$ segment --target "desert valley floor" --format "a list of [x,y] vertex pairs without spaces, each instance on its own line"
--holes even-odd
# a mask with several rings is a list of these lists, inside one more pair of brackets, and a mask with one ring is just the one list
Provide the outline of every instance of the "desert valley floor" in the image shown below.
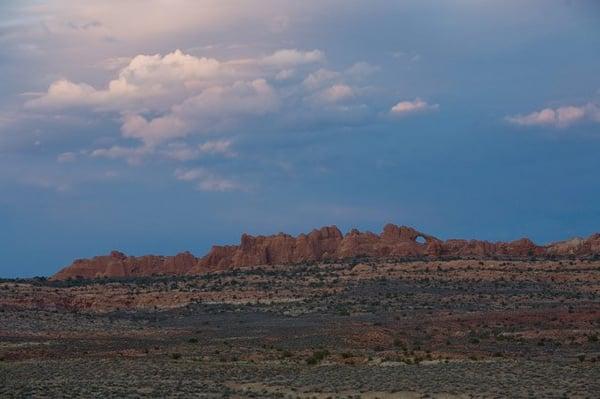
[[255,267],[190,276],[78,281],[10,280],[0,281],[0,398],[86,397],[111,398],[135,397],[376,398],[465,398],[474,397],[589,398],[600,397],[600,259],[520,260],[371,261],[366,259],[344,262]]

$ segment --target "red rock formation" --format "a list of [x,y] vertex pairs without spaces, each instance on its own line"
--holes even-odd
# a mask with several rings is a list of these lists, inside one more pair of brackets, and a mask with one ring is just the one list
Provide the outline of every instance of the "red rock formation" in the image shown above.
[[114,250],[110,255],[104,256],[98,256],[91,259],[78,259],[71,265],[61,270],[51,278],[55,280],[65,280],[71,278],[77,279],[82,278],[86,279],[108,277],[130,277],[160,275],[182,275],[187,274],[198,264],[198,259],[188,252],[182,253],[172,257],[167,257],[151,255],[136,257],[129,257],[122,253]]
[[583,239],[578,237],[571,239],[550,244],[546,247],[546,251],[548,254],[560,256],[587,256],[600,254],[600,233],[596,233],[586,239]]
[[258,236],[242,235],[240,245],[236,246],[214,246],[207,255],[200,259],[187,252],[172,257],[154,256],[129,257],[115,250],[109,256],[100,256],[85,260],[77,260],[71,265],[58,272],[51,278],[58,280],[73,278],[123,277],[161,275],[175,275],[198,274],[217,270],[258,265],[285,264],[366,256],[378,258],[393,257],[413,258],[422,257],[438,258],[449,257],[476,258],[502,257],[559,256],[587,256],[600,254],[600,234],[596,234],[586,239],[575,239],[551,244],[545,247],[539,246],[525,238],[507,243],[503,242],[493,243],[485,241],[452,239],[443,241],[408,227],[387,224],[380,235],[369,232],[360,232],[354,229],[344,236],[336,226],[325,227],[296,237],[281,233],[270,236]]
[[450,239],[444,242],[442,246],[442,255],[457,257],[479,257],[483,258],[496,256],[515,257],[540,256],[545,255],[546,251],[543,247],[538,246],[526,238],[507,243],[503,242],[493,243],[487,241]]

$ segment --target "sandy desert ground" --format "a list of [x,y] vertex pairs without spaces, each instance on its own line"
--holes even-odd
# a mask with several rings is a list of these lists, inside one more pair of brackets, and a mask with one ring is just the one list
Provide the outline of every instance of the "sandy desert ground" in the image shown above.
[[600,260],[525,261],[463,260],[441,261],[374,261],[359,259],[347,262],[258,267],[226,271],[199,276],[53,282],[42,280],[3,280],[0,284],[0,398],[84,397],[115,398],[129,397],[332,398],[469,398],[473,397],[594,398],[600,390]]

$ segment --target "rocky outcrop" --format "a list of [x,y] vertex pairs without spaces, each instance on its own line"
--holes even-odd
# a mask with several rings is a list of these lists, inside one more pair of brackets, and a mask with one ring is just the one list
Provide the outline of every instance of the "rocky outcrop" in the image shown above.
[[281,233],[271,236],[260,236],[254,237],[246,234],[242,235],[239,246],[214,246],[206,257],[200,260],[195,272],[201,272],[205,270],[219,270],[234,267],[273,264],[285,264],[336,258],[338,249],[344,238],[341,232],[334,225],[313,231],[308,234],[301,234],[296,237]]
[[270,236],[260,236],[242,235],[240,245],[214,246],[206,256],[198,258],[187,252],[170,257],[152,255],[135,257],[114,251],[109,255],[77,260],[71,265],[63,269],[51,278],[58,280],[77,278],[126,277],[162,275],[177,275],[200,274],[212,271],[259,265],[290,264],[311,261],[333,260],[357,257],[390,258],[444,258],[450,257],[483,259],[492,257],[515,258],[554,256],[583,256],[600,255],[600,234],[593,235],[587,239],[578,238],[551,244],[547,246],[539,246],[526,238],[510,242],[490,242],[486,241],[453,239],[443,241],[409,227],[387,224],[381,233],[363,232],[353,229],[344,236],[336,226],[328,226],[296,237],[282,233]]
[[600,233],[597,233],[586,239],[577,237],[572,239],[558,242],[549,245],[546,247],[548,255],[567,256],[587,256],[600,254]]
[[497,256],[498,257],[520,257],[541,256],[545,255],[546,251],[544,247],[538,246],[526,237],[518,240],[506,243],[504,242],[493,243],[487,241],[450,239],[443,243],[441,255],[454,257],[485,258]]
[[161,275],[182,275],[189,274],[192,269],[196,266],[199,260],[188,252],[186,252],[170,257],[150,255],[137,257],[129,256],[117,251],[113,251],[110,255],[104,256],[99,256],[89,259],[79,259],[74,261],[73,264],[61,270],[51,278],[55,280],[65,280],[70,278],[79,279],[87,279],[107,277],[131,277]]

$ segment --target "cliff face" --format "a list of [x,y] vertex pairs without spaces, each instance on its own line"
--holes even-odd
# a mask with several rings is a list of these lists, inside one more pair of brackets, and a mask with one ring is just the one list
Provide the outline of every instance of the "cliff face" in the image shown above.
[[336,226],[325,227],[296,237],[281,233],[275,235],[254,237],[246,234],[242,235],[240,245],[222,246],[214,246],[204,258],[197,258],[188,252],[169,257],[151,255],[138,257],[129,257],[119,252],[113,251],[110,255],[78,260],[51,277],[56,280],[75,278],[126,277],[160,275],[175,275],[198,274],[217,270],[258,265],[287,264],[330,259],[334,260],[360,256],[377,257],[426,257],[435,258],[452,257],[485,258],[496,256],[504,257],[555,256],[587,256],[600,254],[600,234],[596,234],[586,239],[574,239],[543,246],[539,246],[525,238],[507,243],[503,242],[494,243],[485,241],[452,239],[443,241],[408,227],[389,224],[384,227],[382,234],[352,230],[344,236]]

